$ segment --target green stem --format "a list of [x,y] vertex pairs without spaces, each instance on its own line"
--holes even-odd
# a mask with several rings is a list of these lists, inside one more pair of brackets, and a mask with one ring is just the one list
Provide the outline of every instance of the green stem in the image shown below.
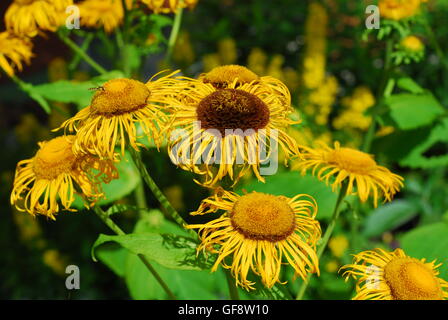
[[[336,224],[339,217],[340,211],[340,206],[347,193],[348,186],[348,182],[346,179],[342,184],[333,212],[332,217],[321,241],[319,247],[317,251],[317,257],[320,262],[321,257],[327,246],[329,240],[334,230]],[[297,295],[296,300],[302,300],[311,278],[311,274],[309,272],[306,279],[303,283]]]
[[95,70],[99,73],[103,74],[107,73],[107,70],[102,67],[97,63],[85,52],[79,46],[63,33],[62,32],[58,32],[58,34],[61,40],[77,54]]
[[[172,217],[179,225],[183,227],[187,224],[184,220],[174,208],[157,185],[148,172],[145,166],[142,161],[140,154],[132,148],[128,148],[129,151],[136,165],[140,172],[141,176],[154,195],[158,200],[162,206],[162,210],[168,215]],[[197,237],[197,233],[190,229],[186,229],[195,240]]]
[[171,62],[173,50],[176,43],[181,24],[182,18],[183,9],[179,8],[176,13],[173,25],[168,43],[167,54],[166,52],[165,60],[168,64]]
[[[176,300],[176,296],[172,292],[157,272],[143,254],[137,254],[139,258],[147,268],[162,287],[166,293],[171,299]],[[125,235],[125,233],[119,226],[115,224],[109,216],[98,206],[94,206],[93,209],[98,216],[108,227],[118,235]]]
[[[94,36],[94,34],[92,33],[88,33],[85,38],[80,48],[83,52],[86,52],[88,49],[92,40],[93,40]],[[82,58],[77,52],[68,66],[68,69],[71,70],[71,71],[76,69],[79,63]]]
[[225,269],[226,278],[229,290],[230,299],[233,300],[240,300],[238,290],[236,286],[235,281],[231,275],[231,273],[229,269]]
[[441,47],[433,30],[428,20],[427,16],[427,12],[425,12],[423,16],[424,16],[424,26],[427,33],[432,46],[433,46],[439,59],[444,67],[448,70],[448,61]]
[[140,181],[138,184],[136,189],[135,190],[135,196],[137,205],[139,209],[144,208],[148,208],[146,199],[143,181],[141,178]]
[[391,73],[393,69],[392,62],[392,55],[394,43],[392,39],[388,39],[386,42],[386,49],[384,70],[382,78],[379,85],[376,97],[376,103],[372,110],[372,120],[368,130],[364,139],[362,150],[367,153],[370,151],[371,147],[375,134],[376,130],[376,126],[378,119],[378,108],[383,104],[384,96]]

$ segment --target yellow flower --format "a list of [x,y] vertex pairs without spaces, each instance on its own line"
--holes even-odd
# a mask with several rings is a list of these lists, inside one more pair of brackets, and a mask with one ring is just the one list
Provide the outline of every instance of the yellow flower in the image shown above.
[[157,14],[162,13],[167,14],[171,13],[175,13],[179,8],[183,8],[194,9],[198,1],[199,0],[141,0],[141,2],[147,5],[149,9],[153,11]]
[[292,112],[289,93],[286,87],[277,80],[269,77],[258,77],[248,70],[236,78],[232,67],[229,72],[217,68],[203,76],[199,80],[187,79],[184,90],[164,103],[172,108],[171,120],[166,127],[169,136],[168,151],[173,162],[183,169],[207,176],[203,185],[212,186],[226,175],[236,183],[250,167],[261,182],[265,180],[260,174],[260,164],[269,162],[276,153],[278,145],[285,151],[286,160],[298,154],[298,145],[283,129],[297,122],[288,118],[288,114]]
[[402,249],[397,249],[392,252],[388,252],[378,248],[374,250],[362,252],[354,256],[354,263],[341,268],[346,270],[343,275],[348,280],[350,276],[357,280],[355,300],[443,300],[448,298],[448,282],[438,277],[438,268],[441,264],[436,265],[435,261],[427,263],[425,259],[419,260],[415,258],[407,256]]
[[225,212],[221,217],[204,224],[190,225],[186,227],[198,229],[201,242],[197,251],[208,251],[219,254],[211,272],[215,272],[220,264],[225,268],[230,269],[238,285],[248,290],[253,288],[254,282],[248,279],[249,270],[261,277],[264,286],[271,288],[275,283],[279,282],[282,260],[286,261],[303,280],[310,273],[319,273],[318,260],[315,249],[316,243],[321,235],[320,225],[315,218],[317,211],[317,204],[313,198],[303,194],[290,198],[254,192],[241,196],[232,192],[222,191],[222,193],[203,200],[198,210],[191,214],[204,214],[224,210]]
[[[80,14],[81,18],[80,22],[82,26],[93,28],[104,28],[105,32],[110,33],[122,23],[124,16],[124,11],[122,3],[122,0],[85,0],[79,4]],[[126,0],[127,9],[132,7],[132,0]]]
[[340,265],[339,264],[337,260],[330,260],[325,266],[325,270],[329,273],[334,273],[338,271]]
[[265,75],[266,70],[267,56],[265,52],[262,49],[258,48],[252,48],[250,54],[249,53],[247,64],[249,69],[254,71],[256,74],[261,75]]
[[231,38],[223,38],[225,39],[221,39],[218,43],[218,52],[220,59],[221,64],[225,65],[234,64],[237,59],[237,50],[235,41]]
[[391,172],[386,168],[378,165],[371,155],[351,148],[340,147],[340,143],[336,142],[333,149],[324,144],[322,148],[312,149],[304,146],[303,161],[298,164],[304,174],[307,169],[312,168],[312,173],[321,181],[325,180],[327,184],[330,178],[334,176],[335,178],[332,184],[333,191],[341,185],[343,181],[348,181],[347,194],[351,194],[356,187],[356,193],[362,202],[367,201],[368,197],[373,193],[374,206],[377,206],[378,197],[381,195],[385,198],[384,201],[391,201],[393,197],[403,185],[403,178]]
[[79,188],[86,199],[92,203],[102,196],[100,185],[101,181],[107,183],[111,180],[117,178],[117,173],[112,160],[100,160],[91,155],[76,156],[72,151],[72,146],[76,136],[62,136],[38,144],[40,148],[33,158],[21,161],[17,165],[14,183],[10,201],[19,211],[25,211],[33,215],[41,214],[55,220],[54,214],[60,211],[58,200],[60,200],[64,210],[73,211],[70,207],[74,200],[75,188]]
[[77,138],[74,145],[75,153],[83,152],[94,154],[113,159],[116,142],[120,144],[122,156],[124,155],[126,143],[136,150],[143,145],[137,142],[138,137],[136,124],[139,124],[150,142],[151,137],[158,146],[159,138],[157,132],[164,116],[156,102],[168,91],[175,90],[175,80],[171,77],[175,72],[145,84],[136,80],[128,79],[116,79],[110,80],[98,88],[91,101],[91,105],[81,110],[73,117],[64,122],[56,131],[63,127],[71,132],[77,131]]
[[340,258],[343,256],[349,245],[348,239],[343,235],[339,235],[331,238],[328,244],[328,246],[332,253],[335,257]]
[[403,19],[408,18],[415,15],[419,10],[421,0],[380,0],[378,5],[379,5],[380,14],[385,18],[393,20],[399,20]]
[[211,54],[207,54],[202,57],[202,60],[204,72],[208,72],[214,68],[217,67],[221,66],[219,54],[213,53]]
[[411,35],[404,38],[400,43],[402,47],[410,51],[422,51],[424,48],[424,46],[422,42],[418,37],[414,36]]
[[190,40],[190,36],[188,32],[181,32],[176,42],[175,47],[173,51],[173,60],[178,63],[186,66],[190,66],[194,62],[195,58],[195,53],[192,44]]
[[11,32],[21,36],[35,37],[41,30],[55,32],[60,26],[64,25],[67,16],[66,11],[67,7],[73,4],[73,0],[14,0],[5,13],[5,24],[7,29]]
[[13,76],[15,73],[15,69],[22,71],[23,67],[23,62],[30,65],[30,61],[33,56],[32,51],[32,42],[25,38],[21,38],[14,35],[8,32],[0,32],[0,66],[9,76]]

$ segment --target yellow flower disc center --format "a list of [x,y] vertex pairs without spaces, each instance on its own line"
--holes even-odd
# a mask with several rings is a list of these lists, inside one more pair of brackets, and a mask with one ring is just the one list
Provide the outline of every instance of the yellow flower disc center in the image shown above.
[[329,152],[327,161],[331,164],[335,165],[351,173],[356,173],[361,174],[366,173],[370,171],[376,167],[376,162],[370,155],[360,151],[354,149],[348,148],[339,148]]
[[268,107],[261,99],[254,95],[245,91],[236,89],[220,89],[205,97],[199,104],[196,111],[198,120],[201,122],[201,128],[206,129],[215,129],[220,131],[222,135],[225,135],[225,129],[240,129],[244,131],[249,129],[258,130],[264,128],[269,122],[270,111]]
[[63,136],[52,139],[52,140],[43,142],[39,150],[36,154],[33,161],[33,170],[37,179],[48,179],[50,180],[55,178],[62,173],[69,173],[76,161],[76,158],[72,151],[72,145],[75,139],[74,135],[69,136]]
[[150,91],[144,83],[130,79],[114,79],[105,83],[102,87],[98,88],[92,100],[91,107],[92,112],[106,116],[114,116],[135,111],[146,106],[147,99],[150,95]]
[[443,300],[443,294],[440,286],[433,272],[421,262],[415,259],[409,258],[397,258],[390,261],[384,268],[384,277],[391,290],[391,294],[395,300]]
[[267,194],[254,192],[243,196],[236,202],[230,215],[232,224],[235,229],[249,239],[258,240],[267,240],[273,242],[280,241],[292,234],[295,228],[295,214],[290,206],[284,198]]
[[245,67],[237,65],[227,65],[214,68],[203,76],[202,81],[205,83],[210,83],[216,88],[226,88],[230,84],[236,79],[238,78],[237,82],[238,84],[249,83],[258,80],[259,78],[256,74]]
[[14,2],[20,5],[26,5],[30,4],[36,0],[15,0]]

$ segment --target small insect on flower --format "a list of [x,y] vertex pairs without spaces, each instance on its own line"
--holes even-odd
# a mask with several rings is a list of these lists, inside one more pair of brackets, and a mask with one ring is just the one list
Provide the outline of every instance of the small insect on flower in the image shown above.
[[355,300],[443,300],[448,298],[448,282],[438,277],[439,273],[438,269],[441,265],[434,262],[428,262],[424,259],[420,260],[406,255],[402,249],[396,249],[392,253],[378,248],[374,250],[364,251],[354,256],[354,262],[341,268],[341,270],[345,270],[342,276],[346,277],[346,281],[351,277],[357,280]]
[[10,199],[11,203],[20,211],[25,211],[33,215],[40,214],[55,220],[55,214],[60,211],[59,200],[65,210],[76,211],[70,207],[74,200],[74,193],[78,192],[87,200],[93,203],[105,195],[101,191],[101,182],[107,183],[114,179],[118,178],[118,173],[112,160],[101,160],[92,155],[86,154],[78,156],[73,153],[72,147],[76,137],[70,134],[39,143],[40,148],[33,158],[21,161],[17,165],[13,188]]
[[32,51],[32,42],[28,39],[19,37],[12,34],[8,32],[0,32],[0,68],[6,73],[10,76],[14,75],[16,69],[22,72],[23,66],[23,62],[30,65],[30,61],[33,56]]
[[73,0],[14,0],[5,13],[5,23],[6,27],[10,32],[20,36],[35,37],[40,31],[48,31],[55,32],[60,26],[64,25],[67,17],[66,12],[67,7],[73,4]]
[[277,153],[279,145],[285,153],[285,162],[299,153],[297,143],[284,131],[288,126],[299,122],[288,118],[293,109],[288,102],[290,98],[289,91],[283,91],[284,85],[271,86],[272,82],[266,82],[244,67],[225,66],[217,68],[197,79],[184,78],[184,87],[177,96],[166,99],[165,104],[171,111],[165,130],[170,138],[168,149],[172,161],[181,168],[205,176],[205,181],[201,183],[206,186],[212,186],[226,175],[235,183],[251,168],[260,181],[264,181],[259,166],[273,159]]
[[90,105],[80,111],[73,117],[64,122],[61,126],[53,131],[63,128],[72,132],[77,132],[77,138],[74,145],[74,153],[89,153],[112,159],[114,156],[116,143],[120,144],[122,156],[128,143],[136,151],[143,145],[137,141],[137,124],[141,127],[148,140],[154,139],[157,146],[159,142],[158,131],[166,117],[157,103],[165,94],[172,93],[174,80],[171,76],[177,72],[175,72],[145,84],[139,81],[130,79],[114,79],[97,88]]
[[366,202],[371,193],[373,193],[373,202],[376,207],[380,195],[384,196],[384,201],[391,201],[393,197],[400,189],[403,185],[403,178],[391,172],[386,168],[378,165],[371,155],[352,148],[341,147],[339,143],[335,142],[333,149],[323,144],[323,147],[315,149],[304,147],[303,160],[296,165],[302,169],[302,174],[312,167],[312,174],[316,176],[319,180],[329,183],[330,178],[335,177],[332,183],[333,190],[341,186],[343,181],[348,181],[347,194],[352,194],[356,186],[356,193],[362,202]]
[[283,260],[292,267],[298,276],[305,280],[308,273],[319,273],[318,260],[315,248],[321,234],[319,222],[315,218],[317,211],[317,205],[314,199],[310,196],[303,194],[290,198],[255,192],[241,196],[235,193],[222,190],[217,194],[204,200],[197,211],[191,215],[199,215],[224,210],[225,212],[221,217],[204,224],[189,225],[187,228],[198,230],[201,243],[198,248],[198,253],[202,250],[217,253],[218,257],[211,271],[216,271],[220,264],[225,268],[230,269],[237,285],[249,290],[254,288],[254,282],[248,279],[249,270],[261,277],[263,285],[270,288],[276,283],[280,281],[280,273]]

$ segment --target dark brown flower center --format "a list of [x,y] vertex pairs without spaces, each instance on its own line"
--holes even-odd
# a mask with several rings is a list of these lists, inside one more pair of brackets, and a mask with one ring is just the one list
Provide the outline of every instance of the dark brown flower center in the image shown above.
[[265,128],[269,121],[270,112],[268,107],[261,99],[254,95],[245,91],[236,89],[220,89],[205,97],[199,104],[197,108],[197,117],[201,124],[201,128],[206,129],[215,129],[220,131],[221,135],[226,135],[226,129],[240,129],[244,131],[251,129],[255,131]]

